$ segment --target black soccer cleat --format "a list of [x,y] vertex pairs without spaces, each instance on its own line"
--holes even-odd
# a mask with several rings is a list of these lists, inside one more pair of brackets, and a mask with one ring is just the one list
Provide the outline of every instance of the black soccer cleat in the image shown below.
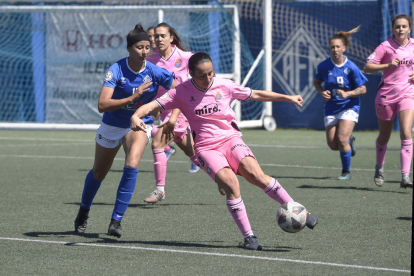
[[81,207],[80,207],[76,218],[74,222],[75,233],[79,234],[83,234],[85,231],[87,226],[87,222],[88,216],[90,210],[89,209],[85,209]]
[[251,250],[262,250],[262,246],[259,243],[256,236],[252,235],[249,235],[249,236],[245,238],[243,246],[244,249]]
[[309,213],[307,213],[306,224],[305,224],[308,228],[313,229],[316,225],[318,223],[318,219],[313,214]]
[[108,230],[108,235],[118,237],[116,238],[120,238],[122,234],[122,229],[120,221],[114,220],[116,219],[111,219],[111,221]]

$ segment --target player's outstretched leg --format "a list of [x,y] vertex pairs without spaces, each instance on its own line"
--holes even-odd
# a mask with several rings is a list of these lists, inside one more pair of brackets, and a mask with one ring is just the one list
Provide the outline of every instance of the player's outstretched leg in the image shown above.
[[120,238],[122,235],[122,231],[121,222],[117,220],[113,219],[112,218],[108,228],[108,235],[118,237],[116,238]]
[[164,191],[166,175],[167,167],[167,157],[165,153],[164,155],[164,149],[153,149],[154,163],[154,165],[155,187],[154,191],[150,193],[150,195],[144,199],[144,202],[154,204],[161,200],[165,198],[165,189]]
[[409,140],[401,140],[401,144],[400,159],[401,165],[402,179],[400,183],[400,187],[403,188],[413,188],[413,183],[410,179],[409,176],[411,166],[411,162],[413,155],[413,140],[411,139]]
[[352,157],[356,155],[356,150],[357,152],[355,144],[356,138],[352,133],[350,137],[349,143],[351,147],[351,151],[352,153],[351,155]]
[[387,144],[383,145],[378,144],[378,138],[376,141],[376,162],[375,171],[374,182],[376,186],[381,187],[383,186],[385,178],[384,170],[383,167],[385,163],[385,159],[387,151]]
[[117,193],[116,200],[110,223],[108,230],[108,234],[119,238],[122,234],[121,229],[122,229],[120,223],[132,197],[136,184],[138,168],[134,168],[124,167],[124,172],[119,185]]
[[262,247],[257,240],[257,237],[254,235],[249,222],[245,206],[243,201],[241,197],[239,197],[233,200],[228,200],[226,201],[228,209],[237,225],[241,232],[244,238],[244,242],[242,246],[244,249],[253,250],[262,250]]
[[192,161],[190,170],[186,171],[189,173],[195,173],[199,171],[199,167],[193,162]]
[[376,186],[381,187],[383,186],[385,178],[384,169],[382,165],[381,166],[377,164],[376,163],[375,168],[374,182]]
[[[287,202],[292,202],[294,201],[287,192],[280,184],[276,179],[272,178],[271,179],[270,183],[266,188],[262,189],[267,195],[278,202],[282,205]],[[308,212],[307,214],[306,225],[308,228],[313,229],[316,225],[318,222],[317,217],[312,214]]]
[[96,180],[93,174],[93,170],[90,170],[86,177],[83,191],[82,196],[81,205],[78,212],[77,216],[74,222],[75,233],[81,234],[85,232],[87,225],[88,214],[92,204],[94,198],[101,185],[102,181]]
[[342,164],[342,172],[341,176],[338,177],[337,180],[349,180],[351,179],[350,168],[351,162],[352,150],[347,151],[349,152],[341,152],[340,150],[340,157]]
[[413,188],[413,183],[410,178],[408,174],[403,174],[402,177],[402,179],[400,183],[400,188]]
[[168,161],[170,157],[176,153],[176,149],[173,146],[167,145],[165,149],[164,150],[165,156],[166,154],[167,161]]
[[81,207],[80,207],[76,218],[74,222],[75,232],[75,233],[79,234],[83,234],[85,231],[87,226],[87,222],[88,216],[90,210],[89,209],[85,209]]

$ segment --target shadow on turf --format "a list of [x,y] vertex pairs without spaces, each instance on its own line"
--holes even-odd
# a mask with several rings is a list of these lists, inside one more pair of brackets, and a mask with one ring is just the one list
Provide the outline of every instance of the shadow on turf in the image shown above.
[[316,179],[321,180],[330,179],[334,179],[331,177],[310,177],[306,176],[306,177],[288,176],[272,176],[274,175],[270,176],[276,179],[284,178],[287,179]]
[[298,187],[298,188],[305,189],[328,189],[345,190],[349,190],[368,191],[374,192],[391,193],[406,194],[407,192],[394,191],[390,191],[373,188],[363,188],[351,186],[330,186],[326,187],[320,186],[303,185]]
[[[25,236],[34,237],[45,237],[49,236],[64,237],[78,235],[90,239],[95,239],[91,242],[81,242],[84,243],[102,243],[121,244],[125,244],[129,245],[134,244],[146,245],[161,246],[177,247],[198,248],[241,248],[241,243],[237,246],[228,246],[212,245],[208,244],[187,242],[171,241],[129,241],[121,240],[111,237],[101,237],[104,233],[91,233],[77,234],[73,231],[67,231],[63,232],[30,232],[24,233]],[[302,250],[302,248],[295,248],[283,246],[269,247],[265,246],[262,251],[269,252],[289,252],[293,250]],[[77,242],[73,242],[71,243],[67,243],[68,246],[77,245]],[[209,243],[224,243],[224,241],[213,241]]]
[[[151,204],[145,203],[143,204],[130,204],[129,203],[128,208],[140,208],[147,209],[160,207],[167,206],[209,206],[218,205],[216,204],[194,203],[187,203],[167,204],[163,203],[155,204]],[[95,203],[94,201],[93,205],[96,206],[96,205],[101,206],[112,206],[115,204],[111,203]],[[73,202],[71,203],[64,203],[64,204],[80,206],[80,202]]]
[[[55,236],[63,237],[77,235],[74,231],[66,231],[64,232],[32,232],[24,233],[24,235],[31,237],[36,237]],[[87,238],[99,239],[99,234],[95,233],[86,233],[79,235]]]
[[[123,170],[118,170],[112,169],[108,172],[123,173]],[[139,170],[139,174],[140,173],[146,172],[145,173],[149,172],[153,173],[155,171],[151,170],[153,171],[143,170]],[[89,169],[78,169],[78,171],[88,172],[91,170]]]
[[412,217],[398,217],[395,219],[401,220],[412,221]]
[[[147,245],[164,246],[175,247],[198,248],[234,248],[241,249],[242,246],[241,242],[238,246],[226,246],[214,245],[199,243],[173,241],[127,241],[125,241],[110,237],[106,238],[102,236],[99,240],[92,243],[98,243],[127,244],[129,245],[134,244]],[[296,248],[281,246],[274,247],[263,247],[262,251],[269,252],[289,252],[292,250],[302,250],[302,248]],[[224,241],[214,241],[211,243],[224,243]]]

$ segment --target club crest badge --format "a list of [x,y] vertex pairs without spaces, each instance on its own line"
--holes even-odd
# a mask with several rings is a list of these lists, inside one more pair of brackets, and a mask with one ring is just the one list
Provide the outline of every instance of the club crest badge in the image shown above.
[[110,71],[108,71],[105,77],[105,81],[107,82],[111,80],[113,76],[113,73]]
[[177,68],[179,68],[180,67],[182,63],[181,59],[176,59],[175,66]]
[[219,90],[218,92],[217,90],[216,95],[215,97],[217,101],[218,101],[222,99],[222,96]]

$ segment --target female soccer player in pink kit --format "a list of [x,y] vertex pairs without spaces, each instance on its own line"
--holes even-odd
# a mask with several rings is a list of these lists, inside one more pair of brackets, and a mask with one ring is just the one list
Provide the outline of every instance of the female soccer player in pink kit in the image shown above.
[[[154,160],[154,171],[156,182],[155,189],[144,201],[148,203],[155,203],[161,200],[165,197],[165,193],[164,189],[167,167],[167,157],[164,153],[165,148],[173,141],[183,150],[186,155],[190,157],[194,155],[193,140],[191,136],[188,122],[186,117],[180,113],[178,118],[174,115],[172,119],[177,118],[175,124],[174,135],[172,139],[166,138],[163,134],[162,127],[166,124],[171,124],[169,121],[173,110],[166,110],[161,112],[161,119],[162,123],[160,127],[153,129],[153,140],[152,144]],[[148,61],[175,74],[175,81],[179,84],[187,80],[189,76],[188,65],[188,60],[194,54],[184,50],[181,45],[181,41],[175,29],[165,23],[161,23],[154,27],[154,36],[157,49],[148,57]],[[160,86],[156,98],[164,94],[167,90]],[[173,111],[179,114],[180,110],[177,109]]]
[[[281,204],[294,201],[276,179],[264,174],[252,152],[241,138],[242,134],[237,125],[235,114],[229,105],[233,100],[286,101],[301,106],[303,101],[300,95],[292,96],[283,95],[269,91],[255,90],[235,84],[230,80],[215,78],[212,61],[207,53],[196,53],[189,60],[189,68],[192,79],[181,84],[174,89],[167,92],[158,99],[139,108],[131,118],[131,129],[146,131],[144,122],[140,119],[151,112],[179,108],[191,124],[195,154],[192,161],[197,160],[200,166],[226,193],[228,209],[244,237],[244,243],[243,248],[253,250],[261,250],[262,248],[252,230],[247,215],[245,206],[241,197],[239,184],[236,174],[243,176],[250,183],[261,188],[267,195]],[[306,225],[311,228],[316,226],[317,218],[308,212]],[[168,128],[163,131],[170,131]]]
[[400,127],[401,149],[400,156],[402,179],[400,183],[401,188],[413,188],[413,183],[409,177],[411,164],[413,153],[413,143],[411,135],[411,130],[414,119],[414,39],[409,37],[412,25],[411,18],[406,15],[402,14],[394,17],[392,21],[392,28],[393,36],[386,41],[382,43],[376,48],[375,52],[370,55],[363,71],[369,73],[384,71],[381,82],[379,86],[375,102],[375,106],[376,114],[378,118],[379,132],[376,142],[376,161],[374,181],[377,186],[382,187],[385,178],[384,171],[384,166],[387,149],[387,144],[391,135],[393,124],[393,119],[397,114]]

